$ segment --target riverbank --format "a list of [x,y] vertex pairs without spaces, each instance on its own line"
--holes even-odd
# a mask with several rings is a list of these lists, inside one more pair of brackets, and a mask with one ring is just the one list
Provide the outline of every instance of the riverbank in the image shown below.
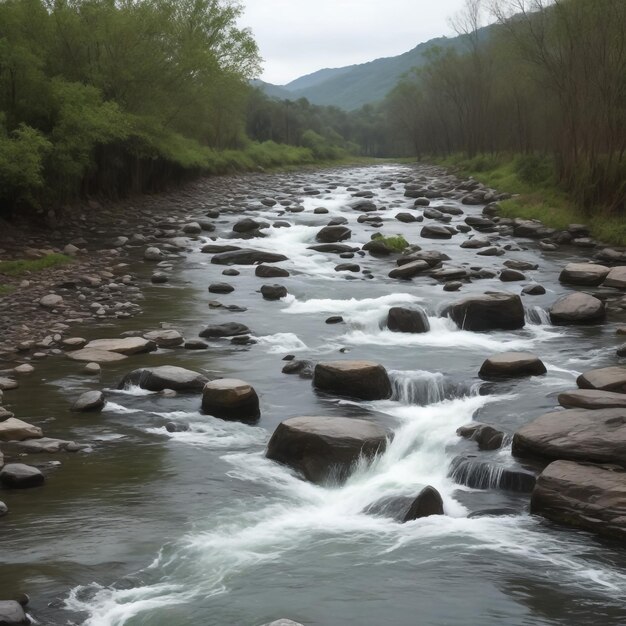
[[600,208],[594,214],[586,214],[578,207],[570,196],[558,188],[553,182],[550,168],[546,161],[529,157],[495,157],[487,155],[469,159],[459,154],[445,158],[432,158],[433,162],[461,176],[470,176],[487,186],[515,196],[500,203],[500,216],[511,218],[519,218],[540,220],[549,228],[566,229],[569,224],[582,223],[588,225],[591,236],[601,242],[612,245],[626,246],[626,218],[612,215]]

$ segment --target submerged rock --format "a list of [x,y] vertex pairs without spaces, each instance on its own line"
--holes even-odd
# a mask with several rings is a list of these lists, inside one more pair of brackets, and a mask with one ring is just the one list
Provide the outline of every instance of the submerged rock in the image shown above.
[[457,456],[453,460],[450,467],[449,476],[457,483],[475,489],[500,489],[520,493],[529,493],[533,490],[536,480],[535,473],[522,468],[508,467],[500,463],[474,457]]
[[477,422],[473,422],[457,429],[456,434],[461,437],[472,440],[477,442],[480,450],[492,450],[499,449],[502,445],[505,438],[505,433],[497,429],[490,425]]
[[317,364],[314,371],[313,384],[315,388],[326,392],[368,400],[388,399],[391,395],[391,384],[387,372],[383,366],[369,361],[336,361]]

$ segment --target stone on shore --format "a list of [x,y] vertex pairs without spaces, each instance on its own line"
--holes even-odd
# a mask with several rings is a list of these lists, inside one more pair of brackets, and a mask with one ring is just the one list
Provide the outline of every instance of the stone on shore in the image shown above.
[[590,324],[599,322],[604,320],[606,316],[605,306],[603,302],[597,298],[586,293],[578,292],[563,297],[556,301],[552,306],[550,310],[550,317],[553,324],[562,325]]
[[11,600],[12,601],[0,601],[0,625],[5,626],[23,626],[31,623],[19,602]]
[[32,425],[19,419],[12,417],[0,422],[0,441],[20,441],[33,438],[39,438],[43,436],[41,428]]
[[36,487],[42,485],[45,480],[44,476],[39,469],[25,464],[17,463],[12,463],[4,466],[0,472],[0,483],[4,488],[11,489],[20,489]]
[[530,376],[535,376],[545,374],[547,370],[544,364],[537,356],[527,352],[505,352],[490,357],[484,361],[479,372],[479,377],[485,379],[512,378]]
[[40,306],[47,309],[53,309],[62,305],[63,303],[63,297],[59,295],[55,294],[49,294],[42,297],[39,302]]
[[600,535],[626,540],[626,472],[615,467],[586,464],[563,460],[559,460],[550,464],[539,476],[531,498],[530,511],[555,522],[594,532]]
[[147,390],[157,392],[167,389],[186,392],[201,392],[207,382],[209,382],[208,378],[197,372],[180,367],[174,366],[161,366],[150,368],[143,368],[135,370],[126,375],[118,385],[118,389],[123,389],[131,385],[135,385]]
[[525,324],[525,314],[521,299],[518,295],[501,292],[488,292],[483,295],[468,297],[451,305],[446,311],[457,325],[462,329],[472,331],[503,330],[513,330],[522,328]]
[[87,391],[80,396],[73,404],[71,410],[75,412],[100,412],[106,404],[106,400],[104,394],[100,391]]
[[444,510],[442,497],[436,489],[431,486],[427,486],[420,492],[411,505],[402,522],[407,522],[426,517],[437,515],[444,515]]
[[[127,356],[155,351],[157,347],[155,342],[141,337],[127,337],[125,338],[101,339],[90,341],[82,351],[87,350],[98,350],[118,353]],[[73,358],[74,352],[69,358]]]
[[577,385],[582,389],[592,389],[605,391],[609,391],[626,394],[626,367],[612,366],[613,367],[599,368],[585,372],[577,378]]
[[218,379],[209,382],[203,387],[202,408],[203,412],[222,419],[244,421],[244,422],[255,421],[260,417],[259,399],[255,390],[246,382],[236,379]]
[[514,435],[512,451],[515,456],[556,460],[560,459],[587,462],[626,464],[626,408],[621,408],[591,410],[581,409],[568,409],[543,415],[519,429]]
[[337,361],[333,362],[318,363],[314,369],[313,386],[322,391],[339,395],[359,398],[365,400],[375,400],[386,399],[391,396],[391,384],[387,372],[383,366],[369,361]]
[[609,273],[610,269],[605,266],[589,263],[570,263],[562,270],[559,277],[559,281],[566,284],[582,285],[587,286],[598,286],[603,282]]
[[592,389],[581,389],[561,393],[558,397],[559,404],[565,408],[580,408],[592,410],[614,408],[626,408],[626,393],[618,393],[607,391]]
[[329,481],[335,482],[345,480],[358,460],[362,457],[369,459],[385,450],[387,443],[387,431],[369,420],[341,417],[295,417],[281,422],[273,434],[269,442],[266,457],[297,470],[308,480],[317,483]]
[[424,333],[430,331],[430,324],[426,313],[421,309],[411,309],[403,307],[393,307],[388,311],[387,326],[390,331],[406,333]]
[[281,254],[251,249],[242,249],[215,254],[211,259],[211,263],[215,264],[228,265],[238,264],[239,265],[253,265],[261,263],[274,263],[288,260],[286,256]]

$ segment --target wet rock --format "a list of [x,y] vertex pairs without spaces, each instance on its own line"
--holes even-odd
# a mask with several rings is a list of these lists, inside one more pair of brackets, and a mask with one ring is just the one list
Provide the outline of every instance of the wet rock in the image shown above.
[[313,377],[315,362],[308,360],[290,360],[282,369],[282,373],[287,374],[298,374],[301,378],[310,379]]
[[493,230],[495,225],[491,219],[485,217],[477,216],[467,216],[464,221],[469,226],[479,231],[483,232]]
[[369,200],[361,200],[359,201],[353,202],[350,204],[350,208],[355,211],[363,212],[364,213],[369,212],[376,211],[378,207],[377,207],[375,203]]
[[[9,511],[7,506],[4,502],[0,501],[0,518],[3,517],[8,514]],[[2,612],[2,602],[0,602],[0,618],[1,620]],[[2,463],[0,463],[0,467],[2,467]]]
[[542,237],[544,227],[540,222],[529,220],[522,220],[516,219],[514,222],[514,235],[517,237],[521,237],[537,239]]
[[473,331],[502,330],[515,330],[525,326],[525,315],[523,306],[519,296],[503,292],[488,292],[483,295],[469,297],[451,305],[445,311],[461,329]]
[[230,343],[234,345],[252,345],[257,343],[257,340],[252,338],[248,335],[244,335],[240,336],[235,336],[230,339]]
[[402,522],[407,522],[434,515],[444,515],[443,501],[438,491],[431,486],[427,486],[420,492],[411,505]]
[[270,266],[261,264],[255,267],[255,276],[263,278],[286,277],[290,276],[290,273],[286,269],[279,267]]
[[36,487],[42,485],[45,481],[44,475],[35,467],[19,463],[12,463],[4,466],[0,472],[0,484],[7,489],[22,489]]
[[15,448],[20,452],[40,454],[41,453],[57,453],[63,451],[68,452],[91,451],[89,444],[78,444],[72,441],[44,437],[42,438],[25,440],[14,444]]
[[186,234],[196,235],[202,233],[202,228],[198,222],[190,222],[182,226],[182,231]]
[[238,264],[239,265],[253,265],[261,263],[274,263],[288,260],[287,257],[281,254],[249,249],[242,249],[233,251],[219,253],[214,255],[211,259],[211,263],[215,264],[228,265]]
[[4,407],[0,406],[0,422],[3,422],[10,418],[14,417],[14,414],[6,409]]
[[425,238],[436,239],[451,239],[452,234],[449,230],[442,226],[432,225],[427,225],[422,228],[420,233],[421,237]]
[[590,324],[600,322],[604,320],[606,316],[605,306],[603,302],[597,298],[586,293],[578,292],[562,297],[553,304],[550,310],[550,317],[553,324],[562,325]]
[[230,268],[223,270],[222,275],[232,277],[241,275],[239,271],[233,268]]
[[536,283],[531,284],[527,285],[522,288],[522,293],[528,295],[542,295],[546,293],[546,289],[541,285]]
[[307,249],[314,250],[319,252],[341,254],[349,252],[354,252],[359,249],[345,244],[335,243],[333,244],[320,244],[309,246],[308,245]]
[[473,422],[457,429],[456,434],[463,438],[476,441],[480,450],[495,450],[501,448],[505,437],[505,433],[490,425],[477,422]]
[[493,257],[494,256],[501,256],[505,253],[503,249],[493,246],[491,247],[485,248],[477,252],[477,256]]
[[251,218],[245,218],[240,220],[234,224],[232,230],[237,233],[249,233],[258,230],[263,224]]
[[0,422],[0,441],[20,441],[33,438],[39,438],[43,436],[43,433],[41,429],[28,423],[13,417],[11,417]]
[[302,624],[286,618],[282,618],[266,624],[263,626],[303,626]]
[[80,349],[86,346],[88,342],[87,340],[81,337],[70,337],[62,340],[62,345],[65,349],[69,350],[73,350]]
[[173,422],[166,422],[165,427],[166,431],[170,433],[187,432],[190,430],[190,426],[188,424]]
[[438,266],[443,262],[450,259],[450,257],[444,253],[434,250],[430,250],[428,251],[419,251],[400,256],[397,260],[397,265],[402,266],[417,261],[425,261],[432,268]]
[[485,517],[493,517],[516,516],[520,516],[520,511],[516,509],[510,508],[503,507],[499,508],[493,508],[477,510],[472,512],[467,515],[468,519],[473,519]]
[[214,283],[208,286],[208,290],[210,293],[225,294],[230,293],[234,291],[234,287],[227,283]]
[[25,363],[14,368],[13,372],[16,374],[21,375],[25,375],[32,374],[35,370],[35,369],[32,365]]
[[537,356],[527,352],[506,352],[492,356],[484,361],[479,372],[479,377],[485,379],[497,379],[544,375],[547,371],[545,365]]
[[504,261],[503,265],[510,269],[522,271],[538,270],[538,265],[534,263],[518,260],[510,259],[505,261]]
[[246,382],[236,379],[220,379],[209,382],[204,386],[202,400],[202,408],[203,412],[222,419],[243,421],[247,422],[257,420],[260,416],[259,400],[256,391]]
[[106,401],[104,394],[100,391],[89,391],[82,394],[73,404],[71,410],[77,412],[99,412],[104,408]]
[[132,385],[136,385],[147,390],[157,392],[167,389],[186,392],[201,392],[207,382],[209,382],[208,378],[197,372],[179,367],[166,365],[157,367],[136,369],[125,376],[118,385],[118,389],[123,389]]
[[225,252],[232,252],[242,250],[239,246],[230,245],[214,244],[206,244],[201,248],[201,252],[204,253],[217,254]]
[[626,408],[626,393],[619,393],[594,389],[580,389],[561,393],[558,397],[558,401],[560,405],[566,408],[580,408],[592,410],[612,408]]
[[605,280],[604,281],[603,286],[617,288],[622,290],[626,289],[626,266],[619,266],[621,267],[616,267],[610,270]]
[[395,214],[395,219],[401,222],[405,223],[409,223],[416,222],[417,220],[416,216],[410,213],[402,212]]
[[198,340],[188,340],[183,345],[184,349],[191,350],[203,350],[209,347],[205,342]]
[[286,287],[276,284],[271,285],[263,285],[260,290],[262,295],[264,299],[272,301],[279,300],[287,296],[287,291]]
[[555,522],[587,530],[601,535],[626,540],[626,472],[617,468],[558,460],[547,467],[538,478],[536,486],[532,494],[530,508],[531,513],[539,515]]
[[342,316],[332,316],[328,318],[327,318],[325,322],[327,324],[336,324],[343,323],[344,320]]
[[431,274],[433,278],[440,281],[445,282],[452,280],[460,279],[464,279],[468,277],[468,273],[466,269],[462,268],[447,268],[436,271]]
[[612,366],[613,367],[600,368],[587,371],[580,375],[577,379],[577,385],[582,389],[592,389],[605,391],[609,391],[626,394],[626,367]]
[[486,239],[482,239],[477,237],[465,240],[460,246],[461,248],[466,249],[476,249],[485,248],[490,246],[490,241]]
[[350,229],[344,226],[326,226],[319,231],[316,236],[316,240],[321,243],[334,243],[343,241],[351,238],[352,233]]
[[353,263],[343,263],[335,266],[334,270],[338,272],[347,271],[357,273],[361,271],[360,265]]
[[430,326],[428,318],[426,314],[422,309],[399,307],[393,307],[388,311],[387,323],[387,327],[391,332],[414,333],[424,333],[430,331]]
[[83,372],[84,373],[88,375],[97,375],[101,373],[101,367],[98,363],[94,362],[90,362],[84,367]]
[[233,322],[227,323],[216,325],[211,325],[207,327],[200,333],[200,337],[207,338],[213,338],[230,337],[250,334],[250,329],[244,324]]
[[16,601],[0,601],[0,624],[3,626],[20,626],[27,625],[31,623],[27,617],[22,606]]
[[55,294],[49,294],[42,297],[39,302],[40,306],[47,309],[53,309],[63,305],[63,297],[59,295]]
[[[157,349],[155,342],[141,337],[128,337],[116,339],[101,339],[90,341],[84,349],[67,355],[71,358],[75,358],[80,353],[84,356],[84,352],[93,350],[110,352],[128,356],[136,354],[151,352]],[[96,361],[98,359],[88,359]]]
[[325,392],[368,400],[388,399],[391,395],[391,384],[387,372],[383,366],[367,361],[336,361],[332,362],[318,363],[315,368],[313,380],[314,387]]
[[144,253],[144,259],[150,261],[161,261],[163,258],[163,254],[159,248],[153,247],[148,247]]
[[373,256],[388,256],[396,252],[395,250],[389,246],[386,242],[380,239],[372,239],[363,246],[362,250],[369,252]]
[[459,281],[449,281],[444,284],[443,289],[444,291],[449,292],[454,292],[459,290],[463,285],[463,283]]
[[528,493],[532,491],[535,485],[536,477],[533,472],[519,467],[510,467],[473,456],[465,457],[459,456],[454,458],[450,466],[449,476],[457,483],[475,489],[500,489],[520,493]]
[[437,209],[433,208],[425,208],[422,215],[426,218],[436,220],[442,222],[447,223],[451,221],[451,215],[445,215]]
[[154,272],[151,277],[151,282],[154,284],[164,284],[168,282],[169,281],[169,277],[165,273],[161,272]]
[[346,479],[356,462],[362,457],[371,459],[386,449],[388,433],[375,423],[363,419],[339,417],[295,417],[281,422],[270,439],[266,454],[268,458],[290,467],[301,473],[308,480],[317,483],[342,481]]
[[179,346],[184,342],[183,336],[177,331],[173,329],[162,329],[148,332],[143,335],[145,339],[154,343],[160,348],[171,348]]
[[527,280],[524,274],[516,270],[506,268],[500,272],[499,279],[504,282],[511,282],[516,281]]
[[518,430],[513,437],[513,455],[520,457],[535,457],[556,460],[560,459],[587,462],[626,464],[626,409],[621,408],[591,410],[579,409],[568,409],[543,415]]
[[609,273],[609,268],[604,266],[588,263],[570,263],[562,270],[559,277],[559,281],[563,283],[568,284],[591,286],[597,286],[602,283]]

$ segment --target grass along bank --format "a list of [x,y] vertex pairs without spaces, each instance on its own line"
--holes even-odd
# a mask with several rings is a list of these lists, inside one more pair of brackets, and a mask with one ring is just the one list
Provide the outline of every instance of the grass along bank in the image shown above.
[[532,155],[502,156],[481,155],[470,159],[459,154],[448,157],[430,159],[435,163],[449,169],[462,176],[471,176],[480,182],[499,191],[514,194],[513,198],[499,203],[502,217],[533,219],[539,220],[547,226],[558,229],[566,229],[569,224],[582,223],[588,226],[593,237],[599,241],[613,245],[626,246],[626,221],[624,217],[608,213],[605,209],[598,207],[597,212],[591,216],[578,208],[573,198],[557,186],[551,159]]
[[53,253],[38,259],[28,260],[23,259],[6,261],[0,261],[0,275],[4,275],[12,277],[16,277],[31,273],[65,265],[72,262],[71,258],[63,254]]

